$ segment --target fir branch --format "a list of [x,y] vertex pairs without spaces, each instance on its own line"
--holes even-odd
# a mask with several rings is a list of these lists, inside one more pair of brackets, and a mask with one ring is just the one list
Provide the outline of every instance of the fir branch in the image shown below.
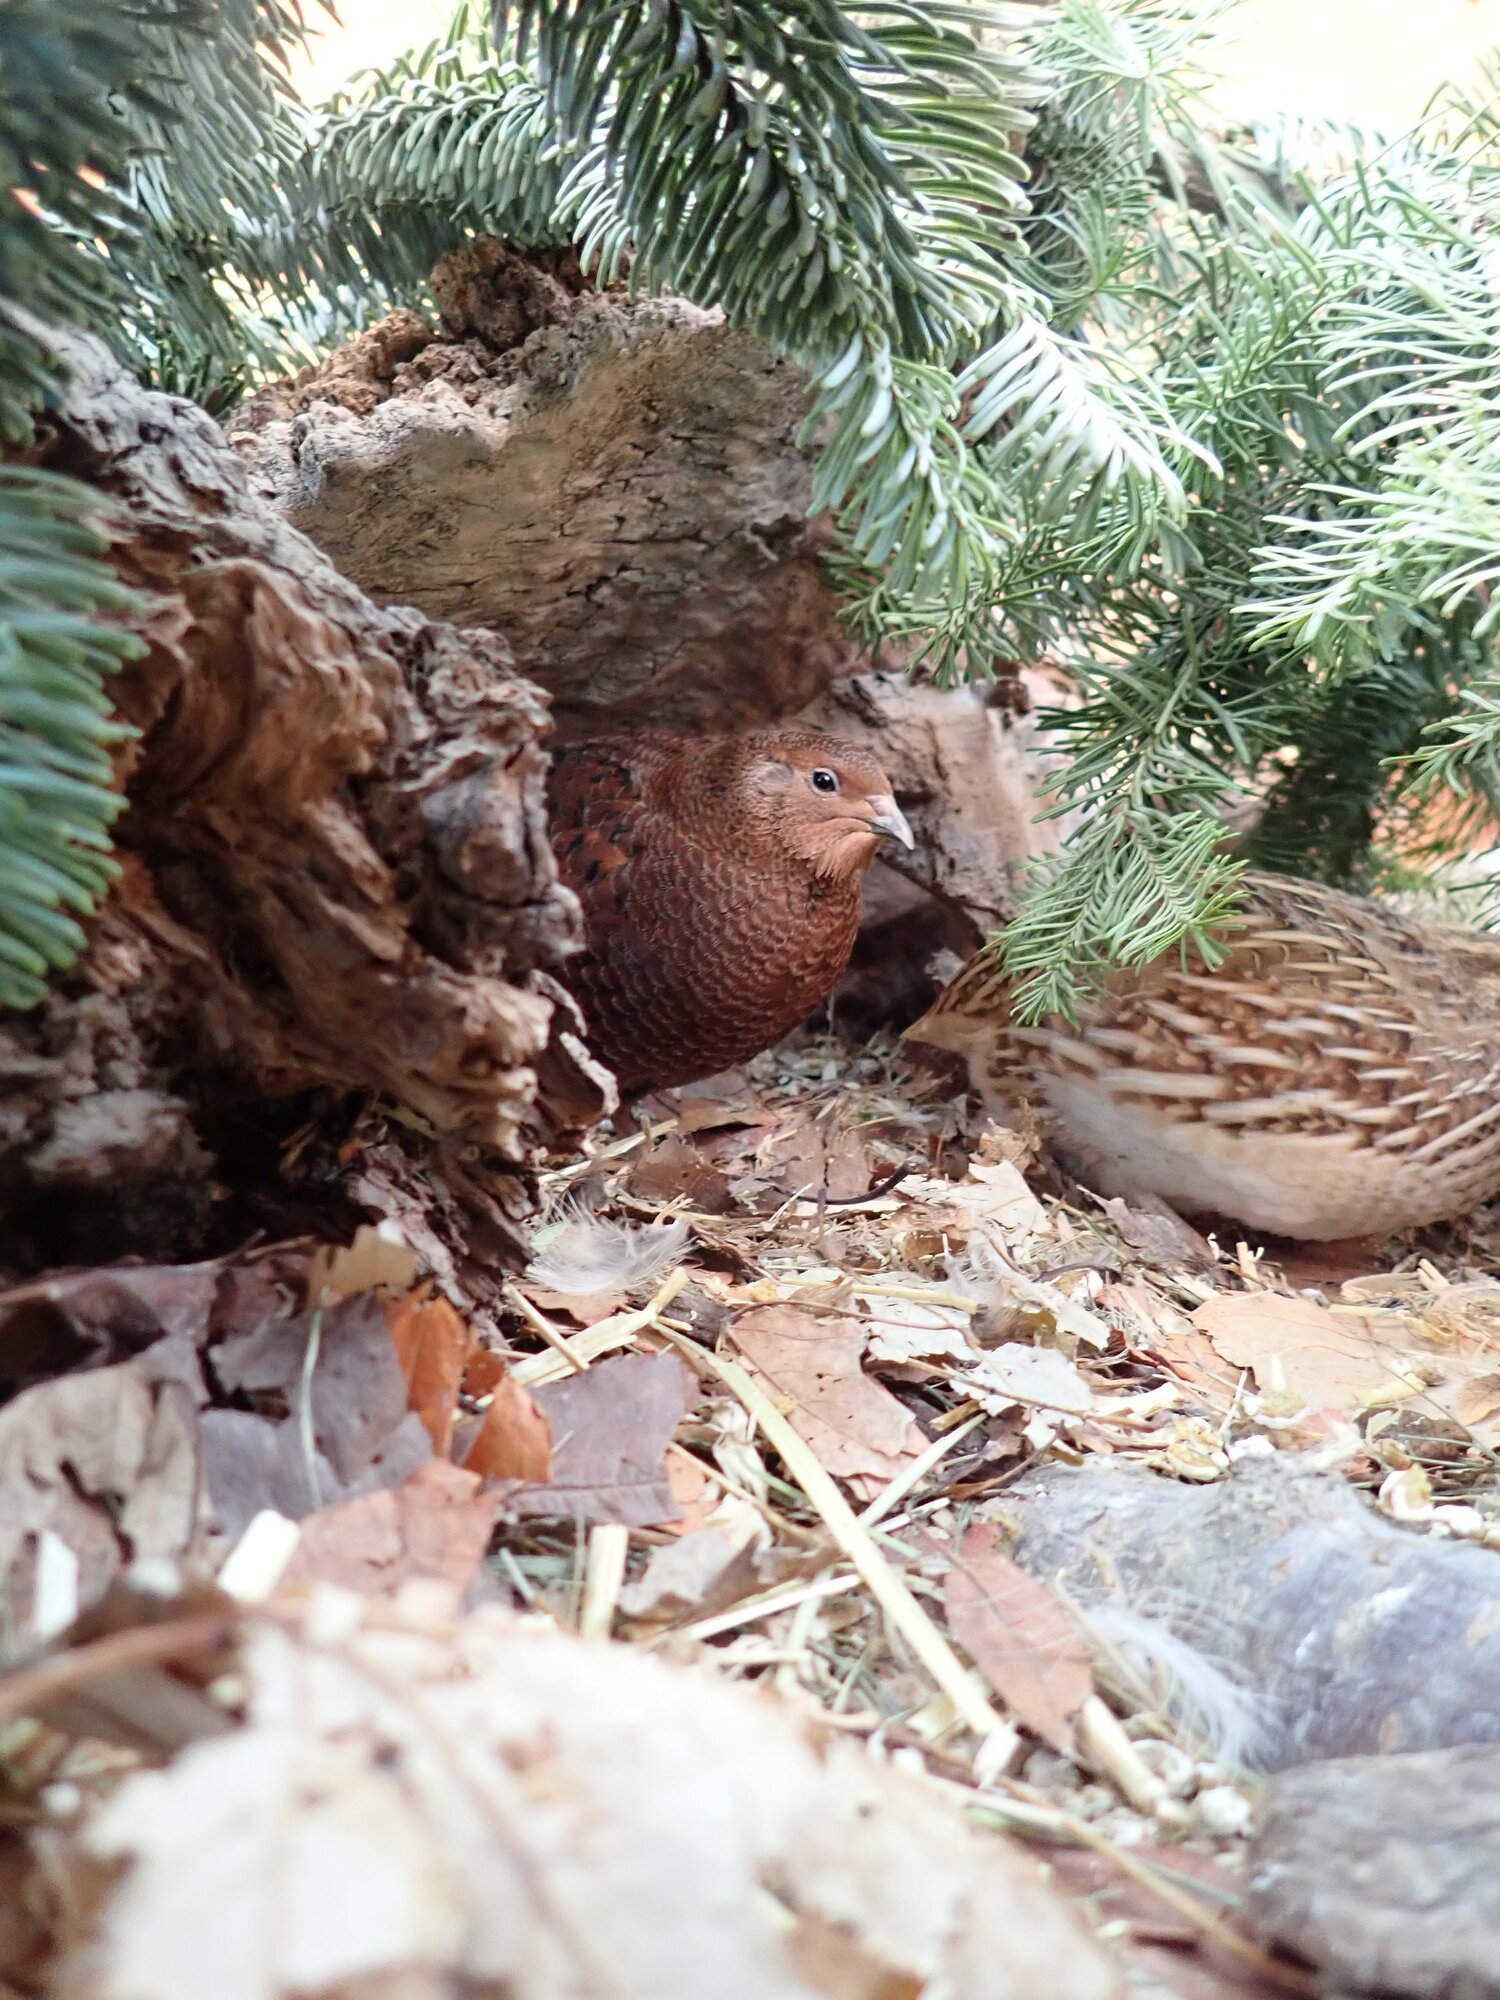
[[125,801],[113,788],[108,746],[126,733],[110,719],[104,677],[144,648],[120,621],[138,602],[99,559],[105,544],[90,522],[99,502],[85,489],[42,472],[0,467],[0,1006],[30,1007],[43,998],[48,972],[69,966],[85,941],[78,917],[88,915],[116,872],[108,856],[108,827]]
[[[827,436],[815,502],[836,512],[854,562],[879,575],[880,600],[940,633],[950,605],[992,595],[998,555],[1013,532],[1004,484],[1009,460],[1034,455],[1027,470],[1062,489],[1126,488],[1140,517],[1176,507],[1178,486],[1148,411],[1045,328],[1046,303],[1017,273],[1025,255],[1014,220],[1025,211],[1024,171],[1009,142],[1029,125],[1040,82],[1016,36],[1036,17],[1023,9],[889,1],[854,16],[824,0],[774,6],[661,0],[627,7],[586,0],[559,7],[531,1],[499,11],[535,44],[541,82],[562,140],[578,152],[559,206],[608,277],[629,245],[633,284],[668,284],[761,335],[809,368],[814,390],[807,435]],[[1016,441],[1006,452],[974,450],[1003,414]],[[989,390],[977,433],[965,398]]]
[[1080,993],[1102,981],[1112,963],[1139,968],[1175,945],[1194,946],[1211,968],[1225,956],[1215,934],[1233,923],[1240,866],[1224,849],[1222,829],[1202,813],[1166,810],[1138,804],[1119,810],[1090,815],[1064,857],[1033,864],[1023,887],[1020,912],[1003,932],[1003,962],[1017,983],[1011,1004],[1017,1019],[1037,1020],[1054,1013],[1075,1019]]
[[[58,391],[56,364],[34,329],[46,320],[90,324],[149,366],[150,327],[176,315],[211,331],[231,359],[242,350],[241,326],[214,295],[210,254],[197,239],[213,227],[219,193],[253,171],[252,151],[274,104],[263,56],[298,30],[297,17],[275,0],[147,0],[121,11],[73,0],[7,0],[0,105],[0,430],[12,444],[28,439],[34,410]],[[92,520],[99,502],[84,490],[40,471],[0,467],[0,1005],[26,1007],[42,999],[47,973],[70,964],[85,940],[80,924],[112,878],[107,829],[120,807],[107,748],[121,733],[110,721],[105,678],[140,646],[126,628],[140,601],[117,583]]]

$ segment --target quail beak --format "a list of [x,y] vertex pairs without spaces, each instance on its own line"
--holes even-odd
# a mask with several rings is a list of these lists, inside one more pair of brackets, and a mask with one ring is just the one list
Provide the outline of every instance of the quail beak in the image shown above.
[[891,795],[877,795],[868,799],[872,810],[870,823],[877,832],[895,839],[908,849],[914,849],[914,838],[908,822]]

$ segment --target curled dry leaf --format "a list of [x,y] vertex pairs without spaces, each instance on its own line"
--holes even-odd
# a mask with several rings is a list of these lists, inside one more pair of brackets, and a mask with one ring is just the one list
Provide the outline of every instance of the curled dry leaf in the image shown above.
[[946,1608],[951,1631],[1016,1719],[1057,1750],[1071,1749],[1073,1719],[1094,1688],[1088,1651],[1075,1621],[1050,1585],[1031,1576],[1001,1552],[993,1525],[974,1523],[965,1534],[945,1579]]
[[843,1125],[831,1125],[825,1121],[814,1121],[799,1125],[772,1145],[770,1162],[776,1184],[784,1195],[802,1194],[814,1201],[821,1195],[844,1202],[866,1193],[875,1177],[867,1149],[855,1132]]
[[1214,1271],[1217,1262],[1212,1247],[1201,1234],[1163,1204],[1160,1209],[1130,1207],[1124,1200],[1116,1198],[1103,1201],[1103,1211],[1124,1243],[1141,1254],[1148,1263],[1165,1270],[1182,1269],[1193,1273]]
[[709,1477],[692,1454],[675,1445],[667,1453],[666,1468],[669,1490],[681,1518],[677,1521],[663,1524],[667,1532],[676,1535],[693,1533],[704,1527],[720,1502],[721,1490]]
[[999,1228],[1011,1244],[1019,1249],[1038,1233],[1050,1233],[1051,1226],[1042,1207],[1013,1163],[1003,1161],[992,1164],[970,1163],[969,1178],[958,1183],[935,1177],[911,1175],[904,1178],[898,1192],[903,1203],[919,1203],[932,1210],[933,1223],[961,1236],[985,1224]]
[[871,1359],[900,1364],[921,1359],[942,1360],[965,1368],[978,1360],[978,1351],[969,1338],[970,1314],[965,1310],[928,1301],[861,1293],[857,1281],[853,1290],[869,1321],[868,1352]]
[[986,1409],[1001,1410],[1017,1403],[1074,1413],[1087,1412],[1093,1403],[1092,1391],[1075,1365],[1055,1349],[1010,1342],[986,1351],[973,1369],[961,1378],[963,1389]]
[[390,1220],[376,1224],[360,1226],[349,1246],[323,1246],[314,1254],[308,1273],[308,1300],[311,1304],[380,1289],[407,1293],[417,1280],[418,1260],[400,1227]]
[[318,1444],[340,1481],[354,1481],[370,1467],[408,1411],[406,1387],[391,1341],[386,1306],[374,1292],[340,1299],[311,1313],[270,1321],[221,1341],[211,1356],[215,1373],[225,1390],[260,1394],[274,1390],[295,1406],[308,1357],[314,1360],[310,1391],[311,1414]]
[[487,1393],[492,1399],[462,1457],[464,1467],[486,1479],[518,1479],[526,1482],[544,1484],[551,1477],[552,1433],[550,1424],[531,1393],[504,1369],[496,1356],[485,1357],[500,1369],[491,1386],[477,1393]]
[[626,1178],[631,1192],[641,1200],[665,1204],[679,1200],[693,1211],[724,1212],[734,1207],[727,1176],[717,1168],[702,1150],[672,1132],[637,1157]]
[[1462,1424],[1475,1424],[1485,1421],[1500,1411],[1500,1371],[1493,1371],[1473,1378],[1459,1388],[1453,1400],[1453,1415]]
[[122,1358],[172,1334],[197,1341],[206,1333],[226,1267],[218,1262],[189,1265],[120,1265],[51,1274],[0,1290],[0,1384],[16,1388],[89,1360]]
[[151,1351],[132,1362],[78,1373],[26,1390],[0,1411],[0,1615],[11,1633],[29,1636],[33,1628],[33,1553],[49,1530],[75,1559],[77,1600],[86,1607],[99,1599],[130,1556],[181,1557],[200,1531],[197,1397],[177,1374],[157,1370]]
[[[480,1478],[546,1483],[551,1473],[551,1428],[529,1392],[511,1376],[503,1357],[484,1346],[447,1302],[414,1293],[391,1310],[390,1337],[406,1384],[410,1409],[419,1417],[439,1457],[451,1457]],[[460,1391],[487,1405],[481,1415],[457,1423]]]
[[729,1337],[751,1371],[784,1408],[789,1421],[828,1472],[842,1478],[888,1481],[925,1448],[925,1438],[897,1399],[862,1371],[861,1362],[866,1334],[858,1320],[820,1315],[793,1306],[766,1306],[743,1313],[734,1323]]
[[875,1763],[851,1743],[817,1749],[799,1724],[772,1703],[700,1673],[672,1669],[629,1648],[592,1646],[488,1608],[455,1626],[398,1599],[383,1620],[322,1648],[269,1625],[252,1628],[245,1655],[251,1721],[244,1729],[126,1781],[85,1836],[95,1856],[132,1863],[107,1891],[89,1991],[109,2000],[270,2000],[337,1991],[341,2000],[485,1990],[527,2000],[867,2000],[870,1995],[995,2000],[1121,2000],[1117,1972],[1070,1908],[1008,1841],[975,1833],[931,1785]]
[[724,1527],[705,1527],[689,1533],[654,1552],[642,1578],[621,1590],[619,1605],[625,1616],[645,1622],[675,1621],[691,1615],[704,1616],[723,1609],[754,1589],[757,1581],[754,1542]]

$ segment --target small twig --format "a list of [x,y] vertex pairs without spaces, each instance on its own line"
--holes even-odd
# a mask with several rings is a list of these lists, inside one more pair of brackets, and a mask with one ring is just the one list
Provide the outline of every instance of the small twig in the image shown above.
[[[1132,1880],[1156,1896],[1219,1949],[1255,1971],[1258,1976],[1286,1992],[1313,1997],[1323,1989],[1316,1975],[1280,1961],[1251,1942],[1193,1895],[1126,1850],[1117,1847],[1091,1824],[1069,1813],[1018,1803],[1013,1814],[1011,1803],[977,1798],[970,1809],[993,1814],[996,1818],[1043,1833],[1059,1833],[1105,1858]],[[1048,1817],[1055,1823],[1050,1827],[1044,1823]]]
[[324,1503],[317,1472],[316,1441],[312,1405],[313,1380],[321,1345],[324,1309],[321,1301],[311,1314],[306,1345],[297,1389],[297,1422],[299,1442],[312,1510],[317,1511]]
[[[869,1589],[965,1724],[982,1738],[1003,1726],[1002,1719],[922,1607],[908,1584],[887,1561],[867,1529],[860,1523],[833,1479],[772,1400],[739,1363],[703,1350],[703,1357],[754,1418]],[[668,1335],[680,1347],[684,1345],[681,1335]]]
[[850,1288],[856,1296],[891,1298],[973,1313],[984,1309],[985,1301],[954,1292],[910,1285],[892,1284],[855,1277],[850,1280]]
[[680,1629],[683,1636],[705,1641],[779,1612],[793,1610],[806,1602],[819,1602],[858,1588],[862,1579],[857,1575],[819,1578],[802,1585],[782,1588],[759,1598],[746,1600],[729,1610],[697,1621]]
[[904,1470],[890,1481],[886,1487],[857,1517],[860,1524],[871,1529],[915,1488],[953,1447],[986,1420],[982,1409],[936,1440]]
[[607,1522],[596,1525],[590,1533],[587,1550],[582,1600],[577,1629],[582,1638],[604,1639],[610,1636],[623,1580],[629,1541],[629,1528],[621,1524]]
[[588,1175],[591,1170],[603,1162],[622,1157],[649,1140],[653,1142],[677,1125],[679,1119],[674,1116],[656,1125],[617,1140],[588,1154],[585,1158],[567,1167],[540,1175],[538,1185],[550,1195],[554,1191]]
[[[611,1315],[571,1337],[567,1359],[576,1367],[580,1361],[589,1362],[603,1354],[631,1344],[637,1333],[656,1325],[658,1316],[683,1287],[689,1275],[687,1269],[679,1266],[670,1273],[648,1304],[640,1309]],[[514,1380],[525,1387],[557,1379],[558,1363],[548,1355],[529,1355],[512,1364],[510,1372]]]
[[[806,1547],[817,1548],[825,1546],[824,1538],[795,1522],[745,1487],[732,1480],[716,1466],[704,1460],[675,1440],[670,1440],[667,1449],[675,1453],[701,1474],[715,1483],[725,1492],[751,1506],[780,1533]],[[662,1326],[677,1330],[675,1321],[663,1320]]]
[[506,1301],[544,1342],[562,1357],[574,1373],[583,1373],[590,1365],[588,1358],[577,1353],[563,1334],[514,1284],[507,1282],[503,1287],[503,1295]]
[[1087,1697],[1078,1712],[1077,1735],[1079,1747],[1111,1781],[1138,1813],[1151,1816],[1168,1796],[1165,1782],[1149,1769],[1114,1713],[1097,1694]]
[[528,1609],[535,1611],[542,1608],[539,1598],[529,1579],[525,1575],[511,1550],[503,1545],[497,1550],[500,1561]]
[[840,1197],[833,1196],[820,1190],[819,1197],[822,1207],[853,1205],[878,1200],[890,1193],[906,1178],[916,1170],[914,1163],[907,1162],[895,1169],[884,1178],[867,1189],[863,1194]]
[[787,1658],[777,1663],[772,1680],[777,1690],[784,1696],[793,1694],[800,1685],[805,1685],[806,1663],[820,1606],[815,1600],[804,1600],[793,1614],[786,1642]]
[[250,1608],[227,1607],[222,1610],[128,1628],[50,1656],[0,1678],[0,1721],[19,1715],[33,1715],[53,1701],[123,1667],[156,1664],[187,1654],[203,1652],[224,1641]]

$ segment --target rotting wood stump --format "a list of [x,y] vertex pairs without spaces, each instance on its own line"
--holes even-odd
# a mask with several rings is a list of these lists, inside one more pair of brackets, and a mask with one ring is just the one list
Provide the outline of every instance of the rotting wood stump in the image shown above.
[[[523,1176],[543,1147],[611,1107],[612,1082],[581,1046],[576,1008],[552,975],[577,938],[577,905],[557,880],[543,817],[548,708],[495,632],[454,629],[408,609],[378,608],[259,496],[214,422],[193,403],[143,390],[96,340],[49,334],[72,377],[44,437],[43,462],[96,488],[119,576],[148,594],[144,655],[124,667],[112,690],[120,717],[137,732],[117,757],[128,806],[117,826],[121,879],[92,926],[88,954],[34,1013],[9,1016],[0,1030],[0,1184],[12,1257],[22,1263],[124,1248],[179,1255],[202,1239],[217,1192],[203,1132],[212,1107],[318,1090],[376,1094],[398,1113],[401,1158],[441,1156],[443,1188],[482,1225],[486,1261],[514,1261],[530,1200]],[[404,1209],[431,1206],[411,1189],[356,1192],[356,1207]]]

